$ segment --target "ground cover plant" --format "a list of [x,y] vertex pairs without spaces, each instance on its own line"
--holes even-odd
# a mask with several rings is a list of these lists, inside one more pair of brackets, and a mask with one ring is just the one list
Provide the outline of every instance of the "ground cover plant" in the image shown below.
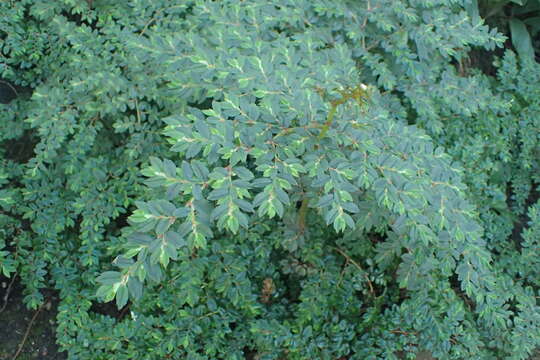
[[[301,1],[226,0],[150,1],[57,1],[25,0],[0,2],[0,77],[11,95],[0,114],[0,271],[7,277],[18,277],[25,290],[25,304],[35,309],[43,305],[45,288],[59,291],[56,341],[71,359],[412,359],[424,349],[438,359],[526,359],[540,344],[540,310],[538,306],[539,186],[540,68],[530,51],[504,49],[506,37],[484,24],[479,3],[453,0]],[[491,59],[489,71],[475,65],[474,53]]]

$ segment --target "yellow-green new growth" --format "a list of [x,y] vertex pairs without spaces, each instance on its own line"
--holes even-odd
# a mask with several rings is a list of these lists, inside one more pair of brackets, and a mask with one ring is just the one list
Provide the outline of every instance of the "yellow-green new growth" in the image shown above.
[[[325,137],[333,122],[337,107],[352,99],[361,107],[365,107],[370,99],[368,85],[362,83],[353,88],[348,87],[342,90],[337,90],[341,96],[340,98],[330,101],[331,107],[325,123],[324,123],[318,136],[319,141]],[[303,233],[305,229],[305,221],[308,209],[309,199],[307,197],[303,198],[301,206],[298,213],[298,227],[301,233]],[[318,88],[315,90],[324,98],[326,96],[324,89]]]

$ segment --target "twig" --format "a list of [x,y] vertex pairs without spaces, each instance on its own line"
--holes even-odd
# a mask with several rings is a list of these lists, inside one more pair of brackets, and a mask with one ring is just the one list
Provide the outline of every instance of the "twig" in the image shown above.
[[127,304],[127,306],[124,306],[124,307],[121,311],[118,317],[118,320],[122,320],[122,319],[125,315],[127,311],[130,307],[130,304]]
[[375,293],[374,288],[367,274],[360,265],[356,262],[342,250],[341,249],[337,247],[332,247],[343,256],[344,256],[346,260],[356,266],[363,274],[368,284],[370,290],[370,294],[375,297]]
[[409,332],[398,329],[393,329],[395,330],[390,330],[391,333],[403,335],[409,336],[410,335],[418,335],[414,332]]
[[139,109],[138,102],[137,98],[134,99],[136,109],[137,121],[137,122],[139,126],[141,122],[141,118]]
[[20,343],[17,351],[13,357],[12,360],[16,360],[22,350],[34,322],[38,315],[46,304],[47,304],[48,300],[47,301],[43,303],[35,313],[32,318],[21,343]]
[[4,83],[5,84],[9,87],[10,87],[13,92],[14,92],[17,97],[19,96],[19,94],[15,88],[8,82],[1,80],[0,79],[0,83]]
[[6,293],[3,299],[4,301],[4,303],[1,309],[0,308],[0,313],[4,311],[7,305],[8,300],[11,289],[15,279],[17,276],[18,275],[16,271],[12,279],[11,280],[9,285],[6,291]]
[[151,24],[157,19],[158,15],[162,13],[163,11],[181,7],[184,5],[176,5],[165,8],[161,8],[155,11],[154,15],[146,24],[140,33],[139,36],[142,36],[146,31]]

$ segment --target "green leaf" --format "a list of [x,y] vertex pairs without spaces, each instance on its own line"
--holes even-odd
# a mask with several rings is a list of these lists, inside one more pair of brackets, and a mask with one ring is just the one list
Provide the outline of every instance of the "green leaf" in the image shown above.
[[514,47],[518,53],[523,59],[530,60],[534,61],[535,55],[530,35],[528,30],[525,24],[519,19],[514,18],[510,20],[510,29],[512,37],[512,43]]
[[134,277],[129,277],[127,284],[128,290],[129,290],[129,294],[135,299],[139,299],[142,297],[143,287],[142,282],[138,279]]
[[116,292],[116,304],[118,309],[122,308],[127,304],[128,298],[128,290],[126,284],[121,284],[118,288]]
[[97,277],[96,280],[104,285],[112,285],[121,281],[123,275],[119,272],[113,271],[106,271]]

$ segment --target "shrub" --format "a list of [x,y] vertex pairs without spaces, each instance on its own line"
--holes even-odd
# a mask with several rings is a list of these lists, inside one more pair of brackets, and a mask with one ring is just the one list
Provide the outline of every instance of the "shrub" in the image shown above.
[[[0,3],[0,11],[10,15],[0,20],[3,79],[32,91],[3,106],[0,181],[1,269],[6,274],[20,273],[31,308],[42,303],[41,288],[54,286],[61,293],[56,341],[75,359],[240,359],[250,356],[260,359],[390,359],[424,349],[441,359],[525,358],[540,342],[535,259],[538,205],[529,208],[530,223],[520,244],[509,243],[515,213],[523,214],[538,183],[537,97],[536,64],[518,62],[510,52],[502,60],[497,80],[462,66],[472,46],[491,50],[505,39],[463,10],[464,1],[381,1],[373,2],[287,1],[88,1],[28,1]],[[122,311],[111,317],[97,301],[114,301]],[[511,185],[514,199],[507,206],[505,190]]]

